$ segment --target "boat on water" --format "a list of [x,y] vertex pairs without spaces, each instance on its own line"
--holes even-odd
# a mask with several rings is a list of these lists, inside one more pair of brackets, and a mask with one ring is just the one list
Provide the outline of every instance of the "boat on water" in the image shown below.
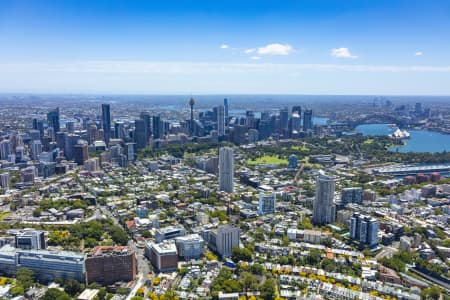
[[409,139],[410,137],[410,133],[405,130],[400,130],[402,129],[397,128],[395,132],[389,135],[392,139],[399,140]]

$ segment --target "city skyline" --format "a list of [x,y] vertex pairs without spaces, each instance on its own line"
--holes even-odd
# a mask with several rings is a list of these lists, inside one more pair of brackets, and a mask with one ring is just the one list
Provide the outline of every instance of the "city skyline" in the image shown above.
[[450,5],[443,1],[428,2],[424,1],[380,1],[373,3],[326,1],[289,1],[279,5],[274,1],[244,2],[202,2],[173,1],[161,3],[106,1],[84,2],[58,1],[25,2],[21,1],[3,1],[0,5],[0,40],[2,44],[0,64],[0,91],[8,93],[182,94],[317,94],[362,95],[366,94],[405,95],[449,95],[450,67],[448,63],[449,44],[447,31]]

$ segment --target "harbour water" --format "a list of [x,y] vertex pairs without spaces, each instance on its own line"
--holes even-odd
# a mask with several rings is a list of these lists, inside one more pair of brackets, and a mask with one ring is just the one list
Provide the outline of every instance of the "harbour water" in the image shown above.
[[[408,152],[428,152],[435,153],[439,152],[450,151],[450,135],[426,130],[409,130],[410,138],[404,141],[404,145],[392,147],[391,151]],[[387,135],[393,133],[396,129],[391,127],[386,124],[364,124],[356,127],[356,130],[366,136]]]

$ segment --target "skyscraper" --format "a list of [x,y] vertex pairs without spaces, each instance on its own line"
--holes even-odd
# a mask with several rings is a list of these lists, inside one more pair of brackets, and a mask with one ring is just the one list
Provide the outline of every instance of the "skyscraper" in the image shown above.
[[292,114],[296,113],[300,115],[301,116],[302,111],[301,106],[293,106],[292,109]]
[[224,192],[233,193],[234,169],[234,153],[233,148],[229,147],[222,147],[219,151],[219,190]]
[[226,127],[228,125],[229,111],[229,106],[228,99],[226,98],[224,98],[224,104],[223,102],[225,117],[225,123]]
[[189,133],[191,136],[194,135],[194,110],[195,100],[191,97],[189,102],[190,110],[190,114],[189,129]]
[[38,160],[39,158],[39,156],[42,152],[42,144],[40,140],[33,140],[31,144],[31,149],[32,159],[34,160]]
[[315,198],[313,204],[313,223],[316,225],[322,225],[332,223],[335,221],[335,206],[333,202],[334,197],[335,185],[334,178],[323,174],[321,174],[317,177],[316,184],[316,191]]
[[55,139],[55,134],[58,132],[60,132],[60,122],[59,107],[58,107],[55,109],[50,111],[47,115],[48,127],[53,128],[53,133],[52,139]]
[[313,125],[312,118],[312,114],[313,114],[312,110],[305,110],[303,120],[303,131],[306,131],[312,129]]
[[104,140],[107,146],[109,146],[109,142],[111,137],[111,124],[110,105],[108,104],[102,104],[102,126],[104,134]]
[[79,165],[84,165],[84,162],[89,159],[88,150],[88,145],[86,141],[82,140],[78,140],[77,144],[75,145],[74,145],[73,149],[74,161]]
[[280,129],[283,130],[287,130],[288,128],[289,117],[289,113],[288,108],[283,108],[280,112]]
[[159,115],[157,116],[153,116],[153,138],[156,139],[160,139],[162,138],[164,134],[163,121],[162,121],[160,116]]
[[224,106],[218,106],[217,109],[217,125],[218,135],[220,136],[224,136],[225,134],[225,111]]
[[9,140],[4,140],[0,142],[0,159],[3,160],[7,160],[9,155],[11,154],[11,141]]
[[138,119],[134,121],[136,122],[135,123],[134,140],[136,144],[137,149],[141,149],[145,148],[147,144],[146,131],[146,125],[144,120],[142,119]]
[[[152,124],[152,120],[151,117],[150,112],[144,111],[146,112],[141,112],[140,117],[143,121],[144,119],[145,127],[145,131],[146,141],[148,141],[151,136],[152,133],[151,128]],[[147,145],[147,142],[146,143]]]

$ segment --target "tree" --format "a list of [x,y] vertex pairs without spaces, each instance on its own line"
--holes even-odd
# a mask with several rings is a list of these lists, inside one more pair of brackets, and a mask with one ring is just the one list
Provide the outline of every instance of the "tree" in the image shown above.
[[252,252],[248,249],[247,248],[233,247],[232,252],[232,259],[235,261],[241,261],[239,260],[246,261],[251,261],[252,257]]
[[37,208],[33,210],[33,217],[40,217],[42,212],[43,211],[39,208]]
[[73,279],[70,279],[66,281],[64,285],[64,291],[68,294],[73,297],[74,296],[78,293],[82,291],[84,287],[77,281]]
[[440,298],[441,291],[439,287],[435,286],[433,286],[422,290],[420,294],[420,296],[424,299],[431,299],[436,300]]
[[15,297],[16,296],[23,295],[25,292],[24,287],[19,285],[12,287],[10,291],[11,295]]
[[258,286],[256,277],[252,274],[248,272],[243,272],[241,281],[245,292],[250,291],[256,290]]
[[34,279],[35,275],[33,271],[31,269],[25,268],[20,268],[16,273],[16,278],[18,283],[26,290],[28,290],[34,283]]
[[260,289],[261,297],[265,300],[271,300],[275,299],[276,284],[274,279],[270,278],[266,280],[265,280]]
[[65,292],[55,288],[52,288],[48,289],[44,296],[40,299],[43,300],[71,300],[71,297],[66,293]]
[[106,299],[107,291],[106,293],[106,288],[102,287],[103,288],[100,288],[98,293],[97,296],[98,300],[104,300]]
[[118,288],[117,291],[118,294],[121,295],[127,295],[128,293],[128,289],[124,288]]

